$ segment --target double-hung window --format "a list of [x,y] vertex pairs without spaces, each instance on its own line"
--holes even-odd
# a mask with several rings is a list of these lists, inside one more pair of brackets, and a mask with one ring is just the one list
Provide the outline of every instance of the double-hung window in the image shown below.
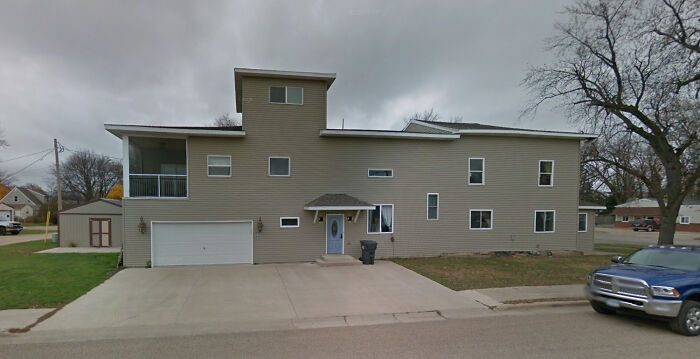
[[375,209],[371,210],[368,210],[368,214],[367,229],[368,234],[385,233],[393,233],[393,204],[381,204],[379,205],[375,205]]
[[578,216],[578,232],[587,232],[587,213],[579,213]]
[[286,104],[290,104],[303,105],[303,88],[299,87],[270,87],[270,103]]
[[553,186],[554,165],[554,161],[550,160],[540,160],[539,163],[538,186],[542,187],[546,187]]
[[485,158],[469,158],[468,162],[468,185],[483,185],[485,181]]
[[207,167],[209,177],[231,177],[231,156],[209,155],[207,158]]
[[269,176],[290,176],[291,171],[290,162],[290,157],[269,157],[269,167],[268,165]]
[[488,230],[492,229],[493,214],[493,210],[478,209],[468,211],[470,214],[469,229],[475,230],[477,229],[484,230]]
[[536,210],[535,213],[535,227],[534,229],[536,233],[551,233],[555,231],[555,210]]
[[439,216],[439,193],[427,193],[427,220],[438,220]]

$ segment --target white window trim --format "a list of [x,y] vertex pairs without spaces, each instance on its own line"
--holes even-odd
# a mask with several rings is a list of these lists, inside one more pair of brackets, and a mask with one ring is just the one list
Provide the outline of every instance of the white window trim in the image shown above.
[[[626,222],[630,222],[629,221],[630,216],[621,216],[621,222],[628,223]],[[625,219],[626,218],[628,219]]]
[[15,195],[13,200],[15,201],[13,202],[18,202],[18,196]]
[[[285,105],[299,105],[299,106],[304,104],[304,89],[303,87],[293,86],[269,86],[268,93],[268,101],[270,104]],[[285,102],[272,102],[270,96],[271,87],[272,88],[278,88],[280,87],[284,87],[285,89]],[[302,100],[300,104],[294,103],[289,103],[288,100],[288,88],[297,88],[301,89],[302,94],[301,99]]]
[[[291,175],[291,159],[290,157],[280,156],[269,156],[268,159],[268,176],[271,177],[290,177]],[[288,174],[286,175],[275,175],[271,174],[271,159],[274,159],[272,158],[277,159],[283,159],[283,158],[288,160]]]
[[[369,178],[393,178],[394,176],[394,172],[393,168],[368,168],[368,172],[367,173]],[[370,175],[370,171],[391,171],[391,176],[382,176]]]
[[580,218],[580,215],[585,215],[585,229],[583,230],[578,230],[578,222],[580,219],[579,220],[577,216],[577,229],[579,233],[582,233],[587,232],[588,217],[588,213],[583,212],[579,212],[578,215]]
[[[538,187],[553,187],[554,183],[554,175],[555,161],[553,160],[539,160],[538,164],[537,179]],[[549,185],[544,185],[540,184],[540,175],[542,174],[550,174],[551,176],[551,180]],[[551,162],[552,166],[551,171],[553,172],[549,173],[545,172],[541,172],[541,163],[544,162]]]
[[[467,178],[468,182],[468,185],[485,185],[485,158],[481,157],[469,157],[468,160],[468,174]],[[482,182],[480,183],[471,183],[470,177],[471,171],[472,173],[471,166],[471,161],[472,159],[477,160],[482,160],[482,170],[479,171],[475,170],[475,172],[481,172],[482,174]]]
[[[468,221],[470,230],[492,230],[494,226],[494,217],[493,210],[491,209],[470,209],[469,212],[469,217]],[[488,228],[474,228],[473,229],[471,220],[472,212],[476,212],[474,211],[481,212],[490,212],[491,214],[491,218],[490,227]]]
[[[232,157],[229,155],[207,155],[207,176],[210,177],[231,177],[232,175],[232,168],[231,163]],[[210,165],[209,162],[209,158],[211,157],[227,157],[229,162],[228,166],[222,165]],[[209,172],[209,168],[211,167],[216,167],[229,168],[229,174],[227,175],[210,175]]]
[[[369,232],[369,223],[370,219],[369,210],[367,212],[367,223],[366,228],[367,234],[392,234],[394,233],[395,225],[395,218],[394,213],[395,209],[394,204],[388,203],[384,204],[374,204],[374,205],[376,209],[376,206],[380,206],[379,210],[380,216],[379,228],[379,232]],[[390,232],[381,232],[382,224],[382,218],[381,216],[382,206],[391,206],[392,210],[392,231]]]
[[[426,198],[426,219],[430,221],[435,221],[439,220],[439,193],[427,193]],[[429,199],[431,195],[435,195],[437,197],[436,210],[436,218],[430,218],[429,215],[430,214],[429,210],[430,206],[430,202]]]
[[[680,224],[689,225],[690,223],[690,217],[688,216],[680,216],[679,221]],[[684,222],[684,219],[686,219],[688,220]]]
[[[556,210],[551,209],[548,209],[544,210],[535,210],[534,213],[534,224],[533,229],[534,233],[555,233],[556,231]],[[539,212],[553,212],[553,226],[552,231],[537,231],[536,227],[537,225],[537,213]]]
[[[280,228],[299,228],[300,226],[300,218],[298,217],[280,217]],[[283,226],[282,221],[286,219],[294,219],[297,221],[297,225],[284,225]]]

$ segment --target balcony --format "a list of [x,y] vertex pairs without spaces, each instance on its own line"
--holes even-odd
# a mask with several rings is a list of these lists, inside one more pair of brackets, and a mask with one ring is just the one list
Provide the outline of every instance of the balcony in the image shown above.
[[138,137],[129,137],[129,151],[128,192],[127,197],[159,197],[170,198],[187,197],[187,172],[186,139]]

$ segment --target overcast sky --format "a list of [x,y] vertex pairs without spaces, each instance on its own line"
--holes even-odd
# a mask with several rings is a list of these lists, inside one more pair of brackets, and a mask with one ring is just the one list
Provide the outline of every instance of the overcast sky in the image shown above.
[[[208,125],[223,112],[235,113],[233,67],[240,67],[337,73],[337,79],[329,91],[328,127],[339,127],[343,117],[347,128],[400,129],[407,114],[434,107],[445,120],[460,115],[463,121],[552,130],[575,130],[560,110],[540,111],[534,118],[518,119],[530,96],[520,84],[528,65],[550,62],[552,56],[544,51],[543,40],[550,35],[565,2],[561,0],[405,1],[170,1],[0,1],[0,127],[11,147],[0,149],[0,161],[50,148],[55,137],[69,149],[88,149],[120,159],[120,140],[104,131],[103,123],[183,125]],[[52,154],[15,177],[15,183],[45,183]],[[0,169],[13,173],[39,157],[31,157],[0,163]]]

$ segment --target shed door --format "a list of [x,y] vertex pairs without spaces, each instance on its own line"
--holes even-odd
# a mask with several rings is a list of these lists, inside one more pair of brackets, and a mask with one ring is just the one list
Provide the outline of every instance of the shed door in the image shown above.
[[245,222],[154,222],[152,226],[152,266],[226,264],[253,263],[253,238],[252,221]]
[[90,218],[89,222],[90,228],[90,245],[93,247],[111,247],[111,219],[101,218]]

